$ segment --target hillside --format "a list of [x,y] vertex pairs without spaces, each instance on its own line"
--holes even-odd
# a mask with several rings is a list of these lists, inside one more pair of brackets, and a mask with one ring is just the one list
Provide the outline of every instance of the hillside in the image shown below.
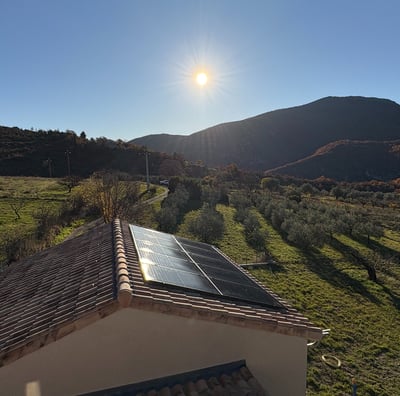
[[187,136],[182,136],[162,134],[145,136],[131,141],[136,144],[144,145],[151,149],[168,153],[180,153],[189,160],[202,160],[209,166],[215,166],[235,163],[241,168],[256,170],[265,170],[275,168],[307,157],[326,144],[340,140],[359,140],[387,141],[400,139],[400,106],[395,102],[385,99],[358,97],[327,97],[305,105],[269,112],[244,120],[217,125]]
[[277,174],[288,175],[300,178],[314,179],[323,176],[340,181],[360,181],[372,179],[381,180],[388,180],[400,177],[400,140],[388,142],[368,141],[355,141],[343,140],[330,143],[320,148],[312,155],[303,159],[266,171],[266,174]]
[[[55,130],[43,131],[45,130],[34,131],[21,129],[16,127],[12,128],[0,126],[0,175],[21,176],[43,176],[62,177],[67,176],[69,171],[72,175],[86,177],[97,170],[112,169],[135,174],[145,174],[144,149],[121,141],[114,142],[105,138],[87,139],[83,133],[79,137],[73,131],[62,132]],[[153,152],[149,159],[150,174],[159,174],[159,169],[163,162],[170,159],[169,155]]]

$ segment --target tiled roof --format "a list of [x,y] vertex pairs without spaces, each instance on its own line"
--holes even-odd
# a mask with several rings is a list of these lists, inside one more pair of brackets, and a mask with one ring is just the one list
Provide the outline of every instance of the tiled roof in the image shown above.
[[126,307],[130,307],[246,327],[259,329],[316,340],[322,338],[322,331],[311,323],[272,292],[267,291],[285,306],[286,310],[275,310],[261,307],[246,303],[225,301],[217,296],[207,296],[195,291],[170,289],[152,284],[145,283],[139,266],[138,257],[127,223],[117,220],[112,224],[102,224],[80,236],[13,264],[0,274],[0,365],[10,363],[18,358],[120,309]]
[[103,224],[92,231],[13,264],[0,274],[0,365],[8,363],[31,351],[36,349],[75,330],[98,318],[103,317],[117,308],[118,304],[114,303],[115,297],[113,237],[111,224]]
[[192,396],[196,395],[219,396],[238,396],[242,395],[251,396],[266,396],[265,392],[257,380],[246,366],[245,361],[240,361],[189,372],[143,382],[94,392],[84,395],[85,396]]

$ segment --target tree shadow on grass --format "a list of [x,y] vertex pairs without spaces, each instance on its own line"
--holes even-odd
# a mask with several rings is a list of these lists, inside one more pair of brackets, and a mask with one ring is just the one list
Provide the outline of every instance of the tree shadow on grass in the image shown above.
[[[369,240],[365,237],[361,236],[353,239],[358,242],[369,248],[373,252],[379,255],[383,260],[387,259],[391,261],[394,265],[400,263],[400,252],[388,247],[383,245],[379,242],[374,240]],[[357,250],[347,245],[341,243],[335,239],[333,243],[339,245],[336,249],[345,249],[340,251],[344,254],[349,253],[350,256],[346,255],[347,258],[351,259],[351,256],[359,255],[357,252]],[[394,278],[399,279],[399,275],[395,272],[390,269],[390,266],[381,266],[378,271]],[[378,278],[377,283],[381,284]]]
[[267,260],[269,261],[257,262],[251,263],[241,264],[242,268],[244,268],[250,270],[257,270],[259,269],[268,271],[272,273],[278,273],[287,272],[286,268],[281,264],[273,260]]
[[273,260],[267,262],[265,268],[271,272],[273,273],[278,272],[287,272],[286,268],[281,264],[275,261],[271,261]]
[[329,283],[333,286],[345,290],[349,290],[355,293],[362,295],[374,304],[381,305],[381,301],[368,290],[363,283],[338,269],[335,265],[332,259],[325,256],[319,252],[306,252],[304,254],[306,258],[306,263],[307,267],[321,278]]
[[400,310],[400,297],[392,292],[388,287],[382,284],[380,284],[380,285],[385,293],[387,293],[390,298],[391,299],[393,304],[397,310]]
[[[353,258],[356,255],[360,256],[356,249],[342,243],[336,239],[332,239],[332,246],[343,253],[347,259],[357,265]],[[400,297],[397,295],[379,280],[378,278],[377,282],[385,293],[389,296],[392,302],[396,309],[400,310]],[[393,250],[382,245],[375,241],[371,241],[369,247],[376,247],[378,251],[380,247],[384,248],[379,253],[386,252],[392,252],[396,253],[396,257],[398,257],[399,253]],[[380,271],[388,275],[392,276],[396,278],[399,277],[395,273],[391,271],[387,268],[385,268]],[[361,266],[360,268],[365,268]]]
[[392,257],[398,259],[400,259],[400,252],[384,245],[382,244],[378,241],[371,239],[368,241],[367,237],[362,236],[355,239],[359,242],[370,248],[375,251],[379,252],[382,256],[387,257]]

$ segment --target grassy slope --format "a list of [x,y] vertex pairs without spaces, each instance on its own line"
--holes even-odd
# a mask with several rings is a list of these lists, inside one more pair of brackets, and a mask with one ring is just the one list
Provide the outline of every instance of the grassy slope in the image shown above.
[[[400,351],[398,341],[400,334],[399,296],[395,292],[400,286],[400,271],[395,267],[390,276],[380,273],[381,284],[375,284],[367,279],[366,271],[349,262],[338,251],[326,245],[321,251],[310,257],[299,257],[298,262],[284,262],[281,267],[274,271],[256,270],[254,274],[322,328],[331,328],[331,334],[316,347],[310,349],[308,384],[309,395],[338,395],[350,393],[350,383],[352,375],[357,379],[360,394],[375,395],[394,395],[400,387],[400,368],[397,361]],[[321,354],[331,354],[342,360],[342,368],[338,370],[332,369],[321,362]],[[396,248],[400,252],[400,242]]]
[[[54,179],[34,177],[18,177],[0,176],[0,240],[3,235],[11,230],[22,227],[28,232],[34,228],[35,222],[33,215],[37,210],[43,207],[51,207],[57,210],[69,195],[67,187],[60,184],[58,179]],[[157,225],[154,219],[154,212],[160,206],[160,202],[156,201],[151,205],[144,205],[141,211],[141,221],[147,226],[155,228]],[[75,220],[69,227],[64,227],[56,238],[55,243],[59,243],[69,236],[74,229],[84,224],[87,219]],[[24,204],[19,213],[21,218],[17,219],[15,214],[10,204],[19,200],[23,200]],[[166,191],[165,187],[159,186],[155,186],[156,190],[155,196],[161,195]],[[141,183],[139,192],[144,193],[146,189],[146,183]],[[142,200],[153,198],[153,195],[144,194]],[[2,259],[0,250],[0,261]]]
[[[400,288],[400,268],[392,267],[378,273],[380,283],[376,284],[368,280],[366,270],[350,261],[339,251],[329,244],[307,256],[296,248],[287,244],[275,230],[260,216],[263,228],[268,231],[267,249],[279,264],[268,269],[259,269],[251,271],[255,276],[284,298],[321,328],[331,328],[331,334],[309,350],[308,381],[307,395],[351,395],[351,380],[354,376],[358,384],[358,395],[396,395],[400,386],[400,365],[397,360],[400,355],[400,314],[400,295],[396,293]],[[218,242],[218,246],[238,263],[255,260],[255,252],[247,246],[244,238],[242,226],[233,220],[234,209],[219,205],[218,210],[224,215],[226,228],[222,240]],[[400,252],[400,233],[387,230],[384,237],[377,242],[390,249]],[[349,238],[342,236],[337,236],[340,242],[366,255],[368,248]],[[321,361],[322,354],[334,355],[342,361],[341,369],[331,368]],[[181,234],[188,236],[185,222],[196,213],[189,212],[179,230]]]
[[[42,207],[52,207],[55,209],[59,208],[63,201],[67,198],[68,194],[67,188],[59,184],[57,179],[40,178],[30,177],[14,177],[0,176],[0,240],[8,232],[12,232],[17,228],[22,228],[28,232],[34,228],[35,222],[33,215],[36,211]],[[17,219],[15,214],[10,204],[15,203],[22,199],[24,203],[19,213],[21,218]],[[0,261],[2,259],[0,251]]]
[[[0,176],[0,227],[14,223],[30,226],[34,223],[32,215],[33,211],[43,205],[48,205],[57,206],[67,198],[67,188],[59,184],[56,179],[39,178],[29,177],[14,177]],[[25,203],[20,213],[22,219],[15,220],[16,217],[9,203],[22,199]]]

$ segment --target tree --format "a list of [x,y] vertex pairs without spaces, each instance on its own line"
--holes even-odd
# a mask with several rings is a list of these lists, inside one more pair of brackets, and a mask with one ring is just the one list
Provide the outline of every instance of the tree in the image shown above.
[[37,226],[36,230],[37,238],[46,242],[51,239],[50,235],[53,228],[58,224],[59,220],[59,214],[52,208],[47,205],[43,205],[34,212],[32,216],[36,220]]
[[218,212],[207,204],[204,204],[198,216],[190,221],[188,225],[189,232],[197,236],[203,242],[207,243],[211,243],[222,237],[224,230],[224,220],[222,214]]
[[255,213],[251,211],[248,211],[246,216],[243,222],[244,230],[245,235],[247,243],[257,251],[265,251],[265,240],[267,236],[267,233],[261,230],[261,225]]
[[278,191],[280,187],[280,183],[278,179],[270,177],[266,177],[261,180],[261,187],[264,189],[271,191]]
[[209,207],[215,208],[221,197],[221,191],[220,189],[211,187],[206,185],[207,186],[203,186],[201,199],[203,203],[207,203],[211,206]]
[[367,271],[369,280],[373,281],[373,282],[377,283],[377,276],[375,264],[369,260],[362,257],[357,253],[351,253],[356,262],[363,266]]
[[234,216],[234,220],[240,223],[243,223],[248,215],[249,213],[249,208],[239,207],[236,211]]
[[176,188],[180,185],[184,187],[189,194],[188,200],[195,201],[201,202],[202,189],[201,182],[199,179],[184,177],[172,177],[169,181],[168,187],[170,192],[174,193]]
[[176,230],[179,212],[177,208],[175,207],[164,207],[159,211],[157,212],[156,216],[156,220],[157,220],[159,225],[159,229],[164,232],[167,232],[172,233]]
[[349,210],[351,211],[342,212],[342,214],[340,217],[340,225],[339,227],[340,231],[350,236],[353,236],[353,232],[356,227],[357,224],[360,223],[361,219],[359,214],[353,210]]
[[81,180],[79,176],[76,176],[72,175],[64,178],[59,181],[60,184],[67,187],[68,189],[68,193],[71,193],[72,189],[77,186],[79,185],[80,180]]
[[286,215],[286,210],[281,207],[276,207],[278,208],[273,208],[271,212],[271,222],[273,227],[279,231],[280,231],[281,227],[282,224],[287,216]]
[[139,183],[131,180],[122,174],[114,172],[100,172],[92,175],[89,181],[83,186],[85,199],[88,204],[97,208],[102,215],[105,222],[107,223],[118,217],[128,219],[135,215],[135,206],[139,199]]
[[334,196],[336,200],[345,196],[345,192],[344,191],[340,186],[337,186],[333,188],[332,187],[331,194]]
[[376,251],[371,251],[367,256],[366,258],[370,266],[374,268],[376,272],[377,271],[384,272],[389,270],[398,266],[398,258],[396,259],[397,258],[393,256],[389,256],[387,257],[383,256]]
[[309,183],[305,183],[301,185],[300,189],[301,193],[308,195],[311,195],[315,193],[316,191],[316,189]]
[[267,235],[267,233],[262,231],[261,229],[257,228],[252,231],[248,234],[246,236],[246,240],[248,244],[256,250],[256,251],[261,252],[265,251],[265,242]]
[[376,237],[378,238],[383,236],[384,234],[383,229],[380,225],[375,222],[371,221],[367,219],[364,219],[364,221],[361,221],[355,225],[354,232],[357,235],[362,236],[366,236],[367,238],[367,244],[370,245],[370,238],[372,237]]
[[229,204],[237,209],[246,209],[251,207],[252,206],[252,202],[248,195],[245,192],[241,191],[236,191],[238,192],[234,192],[230,195]]
[[9,204],[14,213],[16,217],[15,220],[19,220],[21,218],[20,213],[20,212],[22,209],[26,204],[26,200],[23,198],[18,196],[14,196]]
[[286,197],[290,200],[298,203],[301,202],[301,194],[299,190],[297,188],[289,187],[286,193]]
[[182,162],[176,159],[168,159],[168,158],[161,162],[159,169],[159,174],[165,177],[180,176],[184,174],[184,168]]
[[287,239],[294,244],[299,247],[303,249],[309,249],[313,246],[317,247],[322,245],[324,241],[324,234],[318,228],[304,222],[301,222],[298,218],[286,219],[282,225],[282,229],[287,233]]
[[186,189],[182,184],[178,184],[175,189],[173,193],[170,193],[166,199],[162,203],[161,210],[157,213],[156,218],[159,224],[159,230],[166,232],[175,232],[178,222],[186,206],[189,199],[189,193]]

